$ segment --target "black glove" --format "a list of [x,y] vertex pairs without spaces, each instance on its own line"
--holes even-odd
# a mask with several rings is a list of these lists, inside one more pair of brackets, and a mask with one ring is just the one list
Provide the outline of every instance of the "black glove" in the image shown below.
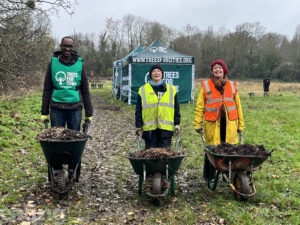
[[199,129],[195,129],[195,131],[201,134],[203,134],[203,128],[197,128]]

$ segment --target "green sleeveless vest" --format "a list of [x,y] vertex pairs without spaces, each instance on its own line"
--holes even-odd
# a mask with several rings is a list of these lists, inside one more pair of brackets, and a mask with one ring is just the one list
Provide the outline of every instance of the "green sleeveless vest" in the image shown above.
[[51,71],[52,75],[52,79],[54,87],[54,91],[52,95],[52,99],[54,102],[67,103],[77,103],[80,101],[80,97],[79,92],[78,90],[81,82],[82,66],[82,58],[78,58],[77,62],[71,66],[67,66],[60,63],[57,57],[52,57]]

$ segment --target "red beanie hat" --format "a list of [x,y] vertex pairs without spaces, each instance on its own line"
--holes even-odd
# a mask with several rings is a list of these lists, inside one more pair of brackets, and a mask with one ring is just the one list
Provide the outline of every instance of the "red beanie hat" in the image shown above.
[[222,66],[224,73],[224,75],[226,75],[230,72],[229,71],[226,64],[223,60],[219,59],[215,59],[217,60],[212,61],[210,67],[211,65],[211,71],[213,70],[213,66],[216,64],[218,64]]

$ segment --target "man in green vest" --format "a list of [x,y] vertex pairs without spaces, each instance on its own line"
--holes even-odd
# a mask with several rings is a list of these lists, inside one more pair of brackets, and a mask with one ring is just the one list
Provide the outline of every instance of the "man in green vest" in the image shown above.
[[145,140],[145,149],[154,148],[170,148],[173,134],[174,136],[174,131],[179,132],[180,128],[180,109],[177,97],[176,87],[166,83],[163,79],[163,68],[158,64],[151,66],[149,73],[151,81],[139,88],[135,114],[136,134]]
[[90,122],[92,119],[93,109],[89,89],[88,79],[84,69],[83,60],[76,51],[72,50],[73,46],[73,39],[67,36],[62,38],[60,46],[61,50],[59,51],[55,51],[49,64],[47,70],[44,83],[41,112],[41,119],[43,122],[48,119],[50,113],[50,117],[51,127],[58,126],[79,131],[82,118],[82,110],[85,109],[85,120]]
[[[82,57],[81,59],[76,51],[72,50],[74,41],[71,37],[67,36],[62,38],[60,46],[61,50],[54,52],[51,61],[48,66],[45,76],[41,112],[41,120],[44,122],[49,120],[48,117],[50,113],[50,117],[51,127],[67,127],[68,129],[80,131],[82,117],[82,110],[85,109],[85,121],[91,122],[92,119],[93,109],[89,89],[88,79],[84,67]],[[76,174],[76,180],[78,183],[81,167],[81,162],[79,162]]]

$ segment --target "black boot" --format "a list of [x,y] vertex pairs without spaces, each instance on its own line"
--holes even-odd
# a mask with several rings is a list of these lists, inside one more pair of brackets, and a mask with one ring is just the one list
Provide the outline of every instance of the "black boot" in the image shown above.
[[214,167],[210,162],[206,154],[205,153],[204,163],[203,174],[203,178],[206,180],[210,179],[214,179],[215,177],[215,173],[216,171]]

